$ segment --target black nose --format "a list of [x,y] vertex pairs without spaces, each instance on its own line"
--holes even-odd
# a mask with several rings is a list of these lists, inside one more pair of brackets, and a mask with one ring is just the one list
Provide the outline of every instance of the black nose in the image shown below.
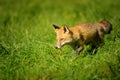
[[57,48],[59,47],[55,46],[56,49],[59,49]]

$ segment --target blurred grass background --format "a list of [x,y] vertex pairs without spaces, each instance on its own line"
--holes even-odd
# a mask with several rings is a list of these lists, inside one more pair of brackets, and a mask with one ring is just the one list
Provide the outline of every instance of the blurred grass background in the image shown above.
[[[118,0],[103,0],[105,1],[97,0],[53,0],[0,0],[0,80],[119,80],[120,78],[120,22],[120,4],[119,6],[120,1]],[[79,23],[90,22],[97,22],[104,19],[105,19],[111,22],[113,26],[113,30],[110,35],[106,35],[104,38],[105,42],[105,45],[99,48],[97,52],[97,54],[91,55],[90,51],[89,53],[90,46],[88,45],[85,46],[85,50],[80,54],[78,58],[74,58],[71,56],[73,52],[73,50],[68,46],[63,46],[65,47],[61,49],[63,50],[58,50],[54,49],[55,39],[56,36],[54,31],[52,27],[52,24],[60,25],[65,24],[69,27]]]

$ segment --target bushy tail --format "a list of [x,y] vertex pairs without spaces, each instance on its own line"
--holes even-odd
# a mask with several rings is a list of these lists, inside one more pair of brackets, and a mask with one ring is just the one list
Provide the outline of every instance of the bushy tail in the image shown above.
[[112,28],[112,24],[109,22],[105,20],[99,22],[105,26],[103,28],[105,33],[108,34],[111,32]]

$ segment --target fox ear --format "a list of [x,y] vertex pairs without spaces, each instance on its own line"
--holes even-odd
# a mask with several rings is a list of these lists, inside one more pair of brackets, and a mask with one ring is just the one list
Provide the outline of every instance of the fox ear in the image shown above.
[[53,24],[53,27],[56,31],[56,29],[60,29],[60,27],[56,25]]
[[64,30],[64,34],[66,32],[70,32],[69,28],[65,26],[63,28]]

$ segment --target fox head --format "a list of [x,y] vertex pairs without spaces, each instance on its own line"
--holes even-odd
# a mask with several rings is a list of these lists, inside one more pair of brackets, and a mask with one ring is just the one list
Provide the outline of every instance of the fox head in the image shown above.
[[73,39],[72,38],[72,32],[70,31],[68,27],[64,26],[60,27],[53,24],[53,27],[56,33],[57,38],[56,36],[57,42],[55,48],[60,48],[66,44],[67,44],[71,43]]
[[103,30],[104,28],[104,32],[109,34],[111,32],[112,28],[112,24],[109,22],[105,20],[101,21],[100,23],[104,25]]

